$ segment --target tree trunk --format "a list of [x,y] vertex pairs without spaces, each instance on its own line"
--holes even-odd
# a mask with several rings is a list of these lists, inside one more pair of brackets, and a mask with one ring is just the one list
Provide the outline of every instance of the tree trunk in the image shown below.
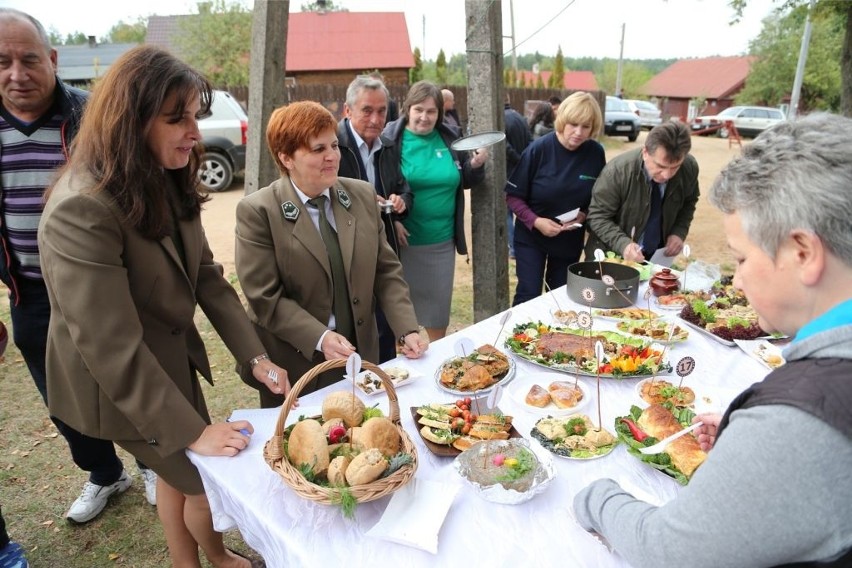
[[841,113],[845,116],[852,117],[852,1],[846,6],[846,29],[841,59]]

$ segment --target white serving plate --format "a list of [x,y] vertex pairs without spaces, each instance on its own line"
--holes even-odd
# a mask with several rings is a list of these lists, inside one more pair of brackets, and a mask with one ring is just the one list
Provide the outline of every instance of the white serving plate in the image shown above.
[[583,397],[576,406],[569,408],[561,408],[552,402],[544,407],[537,407],[526,403],[526,396],[532,386],[536,384],[547,390],[550,383],[557,381],[572,382],[571,377],[567,377],[563,374],[553,373],[533,373],[524,375],[523,379],[517,378],[507,390],[508,397],[519,407],[533,414],[541,416],[560,416],[578,413],[589,404],[591,397],[591,389],[581,381],[577,379],[576,383],[583,393]]

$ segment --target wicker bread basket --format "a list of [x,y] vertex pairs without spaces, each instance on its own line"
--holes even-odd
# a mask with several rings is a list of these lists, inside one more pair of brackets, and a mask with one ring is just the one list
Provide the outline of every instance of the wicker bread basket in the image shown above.
[[[306,385],[327,370],[346,366],[346,359],[322,362],[303,375],[291,389],[283,404],[273,436],[264,446],[264,459],[298,495],[310,500],[327,505],[339,503],[339,488],[321,486],[308,481],[295,466],[290,463],[284,453],[283,448],[285,424],[294,402]],[[393,383],[387,374],[375,364],[364,361],[361,367],[379,376],[382,381],[389,402],[390,419],[399,431],[401,442],[400,451],[411,455],[413,462],[400,468],[390,475],[367,484],[348,487],[349,493],[360,503],[371,501],[388,495],[407,484],[413,477],[417,468],[417,451],[411,439],[401,426],[398,399]]]

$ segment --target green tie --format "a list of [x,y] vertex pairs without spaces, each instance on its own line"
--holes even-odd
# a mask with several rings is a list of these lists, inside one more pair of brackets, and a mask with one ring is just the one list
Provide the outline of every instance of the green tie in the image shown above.
[[332,272],[333,288],[333,311],[336,322],[336,332],[345,337],[352,343],[356,344],[353,319],[350,304],[343,259],[337,235],[327,218],[325,204],[327,197],[322,195],[307,201],[311,206],[317,208],[319,213],[319,229],[327,251]]

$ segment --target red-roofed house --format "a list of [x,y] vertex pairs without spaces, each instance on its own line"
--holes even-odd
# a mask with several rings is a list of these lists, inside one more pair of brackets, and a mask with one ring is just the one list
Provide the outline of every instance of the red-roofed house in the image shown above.
[[755,56],[736,56],[734,57],[714,57],[699,59],[686,59],[675,62],[647,82],[640,90],[643,94],[659,99],[659,104],[664,116],[679,117],[684,120],[691,120],[695,115],[714,114],[734,105],[734,98],[743,88]]
[[[300,85],[346,85],[358,74],[379,69],[388,85],[399,85],[408,83],[408,71],[414,64],[405,18],[402,12],[293,12],[289,14],[286,58],[286,75]],[[172,36],[180,31],[179,20],[193,15],[175,16],[151,16],[148,21],[146,42],[164,47],[179,53]]]
[[[589,71],[565,71],[563,79],[563,88],[571,90],[594,91],[598,91],[598,85],[593,72]],[[527,71],[519,70],[518,74],[520,83],[524,86],[535,87],[537,83],[537,75],[532,71]],[[552,71],[540,71],[539,73],[543,85],[547,87]]]

